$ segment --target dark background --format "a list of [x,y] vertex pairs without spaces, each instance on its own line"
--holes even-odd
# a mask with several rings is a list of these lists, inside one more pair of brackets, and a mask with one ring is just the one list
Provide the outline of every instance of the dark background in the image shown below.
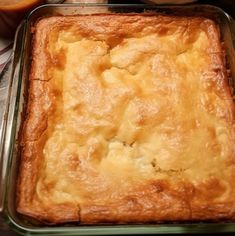
[[[198,0],[198,1],[194,3],[203,4],[208,4],[217,6],[221,8],[235,18],[235,0]],[[143,3],[143,2],[136,0],[127,0],[123,1],[119,0],[109,0],[109,3],[115,3],[113,4],[123,3],[128,4],[139,3]],[[174,0],[172,0],[173,3]]]
[[[220,7],[229,14],[235,19],[235,0],[199,0],[198,3],[203,4],[209,4],[214,5]],[[19,234],[14,233],[8,226],[5,222],[3,215],[0,214],[0,236],[16,236]],[[115,0],[111,0],[113,1],[109,1],[109,3],[115,3],[113,4],[123,3],[127,4],[127,3],[131,4],[136,3],[141,3],[141,1],[133,1],[127,0],[128,1]],[[228,234],[225,235],[235,235],[235,231],[234,233]],[[223,234],[224,236],[224,233]]]

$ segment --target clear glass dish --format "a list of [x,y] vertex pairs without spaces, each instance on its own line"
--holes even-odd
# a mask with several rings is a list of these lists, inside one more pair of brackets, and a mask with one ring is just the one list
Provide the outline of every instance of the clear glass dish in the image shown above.
[[15,201],[16,197],[16,193],[15,189],[17,176],[19,157],[18,148],[18,133],[20,129],[21,122],[24,117],[24,107],[27,101],[27,94],[29,67],[30,63],[31,37],[32,37],[30,27],[38,18],[47,15],[66,15],[85,14],[115,12],[121,13],[124,12],[141,12],[149,10],[165,14],[205,16],[214,20],[218,23],[221,33],[221,39],[224,43],[224,48],[226,52],[227,65],[231,75],[229,79],[231,90],[234,96],[235,86],[235,54],[234,50],[235,44],[235,30],[230,16],[220,9],[212,6],[206,5],[170,6],[140,5],[108,5],[80,4],[66,4],[62,5],[48,5],[42,6],[33,11],[19,29],[15,40],[14,55],[12,66],[11,79],[8,86],[9,89],[6,103],[7,105],[5,111],[7,119],[2,130],[2,149],[0,166],[1,172],[1,179],[0,186],[2,190],[3,204],[0,205],[3,209],[6,221],[14,230],[21,234],[34,235],[94,235],[149,234],[182,233],[222,232],[235,232],[235,223],[230,222],[210,223],[200,222],[202,223],[169,223],[141,225],[100,225],[84,226],[77,224],[71,224],[52,226],[46,226],[22,216],[16,212]]

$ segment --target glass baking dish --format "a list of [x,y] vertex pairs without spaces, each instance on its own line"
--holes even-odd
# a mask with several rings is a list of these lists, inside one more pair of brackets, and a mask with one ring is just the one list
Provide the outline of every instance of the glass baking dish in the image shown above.
[[2,137],[3,143],[1,157],[1,182],[3,201],[2,207],[6,221],[14,230],[21,234],[34,235],[99,235],[144,234],[186,233],[217,232],[235,232],[235,223],[229,222],[211,223],[207,222],[187,223],[169,223],[137,225],[99,225],[87,226],[76,224],[69,224],[53,226],[46,226],[22,216],[16,212],[15,204],[16,192],[15,190],[19,159],[18,148],[18,134],[22,120],[24,117],[24,108],[27,101],[28,76],[29,72],[31,44],[31,27],[38,18],[48,15],[66,15],[85,14],[115,12],[118,13],[152,11],[165,14],[204,16],[217,21],[221,32],[221,39],[224,43],[224,47],[226,54],[227,66],[230,72],[229,81],[232,93],[234,98],[235,78],[235,30],[233,21],[230,16],[220,9],[212,6],[206,5],[169,6],[142,5],[126,4],[122,5],[86,4],[65,4],[63,5],[48,5],[42,6],[33,11],[19,29],[16,37],[14,55],[12,66],[11,78],[8,85],[9,91],[6,103],[7,105],[5,110],[7,119],[4,123],[4,131]]

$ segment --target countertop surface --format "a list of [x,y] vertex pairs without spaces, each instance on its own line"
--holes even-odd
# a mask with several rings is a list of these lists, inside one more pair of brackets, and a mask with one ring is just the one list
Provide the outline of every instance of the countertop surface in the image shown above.
[[[205,4],[209,4],[221,7],[224,10],[229,14],[235,19],[235,1],[233,0],[199,0],[198,3]],[[4,219],[3,215],[0,214],[0,236],[17,236],[18,234],[11,230],[6,223]],[[124,3],[124,1],[119,0],[116,0],[112,1],[108,1],[111,3]],[[132,1],[128,0],[130,1],[125,1],[125,3],[131,3],[129,4],[138,3],[142,3],[139,1]],[[229,234],[231,235],[235,235],[235,231],[234,234]],[[96,0],[92,1],[95,2],[95,1]],[[78,0],[77,2],[79,2]],[[91,2],[90,0],[89,2]]]

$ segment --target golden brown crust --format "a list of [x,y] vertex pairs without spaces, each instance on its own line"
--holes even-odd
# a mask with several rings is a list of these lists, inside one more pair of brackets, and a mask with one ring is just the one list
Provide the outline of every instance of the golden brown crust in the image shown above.
[[35,26],[28,105],[21,141],[22,148],[18,190],[17,211],[48,223],[58,223],[78,221],[82,224],[89,224],[110,222],[111,223],[208,220],[230,220],[235,218],[235,107],[228,87],[224,56],[221,46],[219,31],[215,23],[205,18],[166,16],[146,14],[103,14],[86,16],[50,17],[41,19]]

